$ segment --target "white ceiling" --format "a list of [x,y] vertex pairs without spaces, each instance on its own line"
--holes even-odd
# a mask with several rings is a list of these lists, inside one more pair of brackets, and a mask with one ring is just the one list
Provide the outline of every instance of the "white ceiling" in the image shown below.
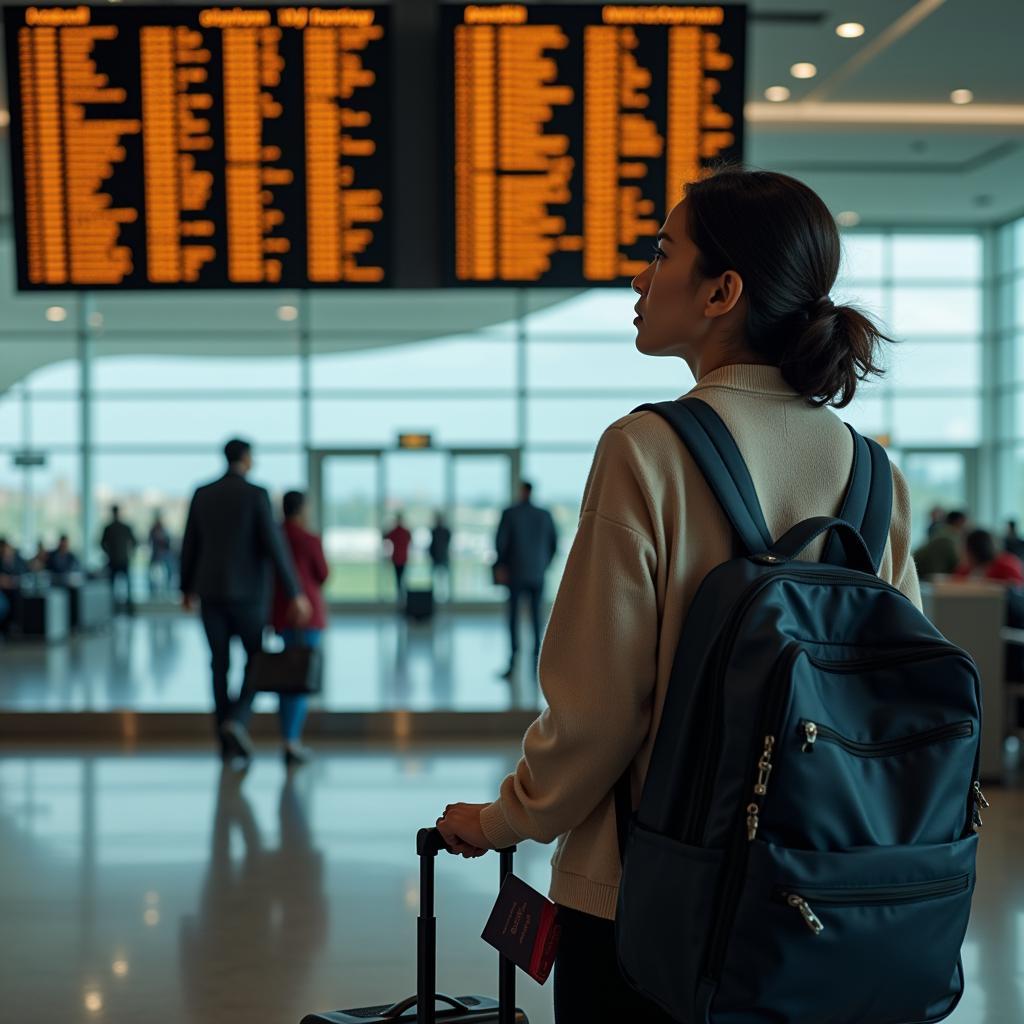
[[[750,10],[747,159],[750,164],[795,174],[820,192],[834,211],[855,210],[866,224],[929,224],[964,225],[1001,222],[1024,212],[1024,74],[1021,70],[1021,48],[1024,43],[1024,0],[753,0]],[[857,20],[868,29],[861,39],[842,40],[833,33],[836,23]],[[787,69],[796,61],[811,61],[820,68],[817,79],[795,81]],[[763,99],[765,87],[786,84],[793,94],[787,104],[767,105]],[[9,214],[8,166],[5,153],[0,161],[0,217]],[[975,106],[953,109],[948,96],[954,88],[969,88],[975,93]],[[829,123],[829,105],[836,114],[856,103],[856,123]],[[956,126],[928,124],[934,114],[949,111],[967,121]],[[990,125],[982,114],[988,105],[998,105],[999,120],[1014,120],[1014,124]],[[884,124],[886,109],[898,111],[898,124]]]

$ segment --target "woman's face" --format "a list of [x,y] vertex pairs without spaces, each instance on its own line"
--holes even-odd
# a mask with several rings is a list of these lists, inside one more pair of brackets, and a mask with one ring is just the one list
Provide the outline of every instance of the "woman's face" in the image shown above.
[[688,233],[686,207],[684,199],[673,208],[657,237],[658,246],[650,264],[631,283],[639,298],[636,304],[637,349],[646,355],[683,357],[694,368],[710,341],[719,337],[726,324],[720,319],[735,308],[742,291],[742,282],[732,270],[714,279],[703,279],[697,267],[699,252]]

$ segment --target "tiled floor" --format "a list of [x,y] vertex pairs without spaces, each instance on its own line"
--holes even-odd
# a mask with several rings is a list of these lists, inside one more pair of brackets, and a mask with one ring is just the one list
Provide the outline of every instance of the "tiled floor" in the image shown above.
[[[222,773],[207,752],[171,749],[135,755],[97,749],[65,753],[9,748],[0,758],[0,1021],[25,1024],[44,1021],[176,1024],[295,1024],[307,1010],[385,1001],[413,991],[417,887],[413,832],[453,799],[488,800],[516,756],[513,743],[492,747],[322,748],[317,762],[289,777],[268,749],[243,780]],[[952,1024],[1019,1024],[1024,1018],[1024,791],[994,791],[983,835],[974,915],[964,953],[969,988]],[[442,987],[462,993],[495,991],[495,956],[478,938],[496,886],[497,860],[492,856],[473,862],[442,858],[438,865]],[[534,1024],[551,1024],[550,990],[520,979],[520,1001]],[[518,872],[539,888],[546,884],[548,849],[525,843],[518,859]]]
[[[396,614],[335,614],[325,637],[325,691],[318,705],[332,711],[434,710],[487,711],[537,707],[538,693],[529,658],[522,659],[519,676],[512,687],[497,675],[508,666],[508,630],[500,612],[438,615],[430,625],[410,625]],[[52,646],[21,642],[0,646],[0,711],[206,711],[211,706],[208,647],[198,619],[171,611],[117,619],[109,629]],[[237,643],[232,663],[236,686],[241,677],[243,657]],[[277,706],[272,696],[258,699],[257,710]],[[524,636],[525,650],[532,649],[532,638]]]

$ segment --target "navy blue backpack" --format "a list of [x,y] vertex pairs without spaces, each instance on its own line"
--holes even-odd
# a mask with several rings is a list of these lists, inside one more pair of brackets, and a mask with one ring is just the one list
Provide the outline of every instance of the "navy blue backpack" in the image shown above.
[[[693,599],[676,653],[668,693],[639,807],[631,816],[623,786],[615,794],[624,859],[616,926],[619,964],[634,987],[685,1024],[920,1024],[945,1018],[958,1005],[964,982],[960,957],[975,881],[976,833],[985,801],[977,781],[981,711],[978,672],[969,655],[945,639],[907,597],[877,577],[892,517],[892,478],[885,451],[852,430],[856,455],[840,518],[809,518],[773,541],[738,447],[714,410],[697,398],[640,407],[664,416],[683,440],[734,528],[740,554],[709,573]],[[798,561],[797,555],[828,531],[822,562]]]

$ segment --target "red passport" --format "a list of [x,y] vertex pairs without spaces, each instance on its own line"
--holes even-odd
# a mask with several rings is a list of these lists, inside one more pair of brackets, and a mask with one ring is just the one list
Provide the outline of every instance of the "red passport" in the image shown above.
[[509,874],[502,885],[498,898],[482,934],[482,938],[542,985],[547,979],[553,966],[559,935],[556,905],[513,874]]

